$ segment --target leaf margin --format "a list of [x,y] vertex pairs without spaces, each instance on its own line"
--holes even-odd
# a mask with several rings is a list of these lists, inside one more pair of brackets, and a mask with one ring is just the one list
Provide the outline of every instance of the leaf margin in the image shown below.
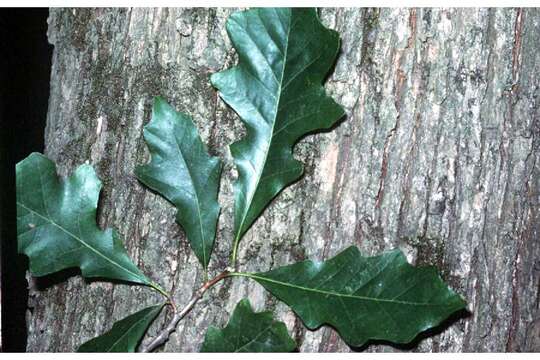
[[[391,250],[372,257],[363,257],[356,246],[349,246],[331,258],[325,261],[320,261],[306,260],[282,266],[266,272],[258,273],[250,273],[236,272],[230,273],[230,276],[237,276],[249,278],[255,281],[275,297],[289,306],[294,313],[300,318],[305,326],[310,330],[315,331],[325,324],[335,329],[343,340],[351,347],[361,347],[372,341],[388,341],[395,344],[407,344],[412,342],[420,334],[428,330],[440,325],[449,318],[453,314],[466,309],[467,303],[465,299],[446,284],[440,276],[437,269],[433,266],[421,266],[417,267],[410,264],[401,250],[397,249]],[[276,282],[263,277],[263,275],[302,264],[312,265],[316,268],[322,267],[325,263],[351,251],[355,252],[365,259],[371,259],[386,256],[397,256],[399,261],[405,266],[413,270],[419,270],[430,271],[436,277],[435,280],[446,287],[449,295],[453,297],[454,304],[438,320],[423,327],[414,333],[400,340],[395,340],[377,337],[368,337],[358,342],[352,341],[348,335],[344,335],[340,330],[338,325],[324,320],[306,320],[287,300],[271,291],[263,282]],[[323,290],[325,294],[329,296],[336,295]],[[369,298],[365,300],[375,300]]]
[[208,327],[202,346],[201,344],[200,352],[223,353],[223,348],[217,349],[214,347],[218,342],[210,338],[227,338],[227,331],[234,331],[233,326],[241,326],[241,322],[250,319],[243,319],[242,316],[252,317],[252,321],[256,316],[260,322],[269,322],[269,325],[261,331],[247,343],[234,350],[235,354],[241,349],[250,344],[262,334],[270,330],[276,331],[271,335],[282,337],[278,340],[283,341],[282,346],[283,351],[267,351],[267,349],[263,352],[292,352],[297,346],[296,342],[289,334],[285,324],[281,321],[275,319],[271,311],[267,311],[255,312],[252,307],[249,299],[243,298],[236,305],[226,325],[222,329],[212,325]]
[[[134,172],[139,181],[165,199],[176,208],[175,220],[181,226],[192,249],[206,271],[214,248],[217,229],[217,223],[221,208],[218,202],[221,175],[223,164],[219,157],[210,155],[191,116],[183,112],[178,111],[161,96],[155,96],[153,102],[151,120],[143,127],[143,136],[150,155],[150,160],[144,164],[137,165]],[[177,126],[183,126],[185,131],[184,135],[190,135],[200,148],[212,167],[208,178],[214,181],[215,188],[211,189],[210,193],[215,199],[212,210],[213,230],[209,234],[211,240],[207,244],[202,220],[200,194],[197,194],[193,173],[188,168],[187,173],[194,189],[198,212],[199,228],[202,241],[202,259],[197,247],[191,228],[185,224],[187,220],[181,212],[190,205],[178,195],[178,205],[171,194],[167,194],[157,185],[161,180],[152,177],[151,173],[155,172],[156,168],[163,157],[156,154],[163,151],[163,147],[159,148],[150,138],[155,135],[163,144],[167,142],[156,133],[160,131],[158,127],[167,125],[173,127],[173,132],[170,136],[176,141],[181,161],[187,168],[189,167],[177,138]],[[175,190],[182,193],[181,189]]]
[[[239,58],[238,65],[210,75],[210,82],[218,91],[219,95],[239,116],[247,131],[247,135],[230,145],[230,151],[233,157],[239,176],[233,185],[235,201],[234,213],[235,225],[235,233],[231,258],[234,266],[236,262],[238,245],[241,239],[269,205],[285,188],[300,179],[304,170],[303,164],[294,158],[293,149],[296,143],[304,136],[333,126],[346,114],[342,106],[327,94],[323,85],[335,62],[340,48],[340,40],[338,31],[327,28],[321,21],[314,8],[302,9],[284,9],[292,13],[296,11],[304,11],[314,18],[317,26],[329,36],[334,37],[335,47],[328,68],[324,69],[320,82],[313,88],[319,91],[319,101],[325,100],[334,107],[335,114],[324,126],[306,131],[291,141],[289,161],[293,162],[297,165],[299,170],[293,179],[285,179],[280,189],[267,199],[261,208],[244,227],[254,203],[254,198],[260,189],[259,184],[266,168],[268,155],[273,142],[274,132],[269,141],[263,166],[257,178],[257,183],[244,210],[239,210],[240,196],[246,197],[245,192],[242,188],[242,180],[244,171],[240,160],[244,161],[241,147],[256,137],[257,131],[252,123],[253,119],[247,120],[240,113],[241,106],[234,107],[232,96],[227,100],[223,90],[228,81],[234,82],[235,73],[241,72],[244,67],[250,68],[249,56],[243,57],[233,35],[233,23],[240,24],[237,18],[246,17],[257,12],[273,10],[277,13],[276,8],[256,8],[233,13],[227,20],[227,32]],[[280,102],[278,97],[275,106],[275,114],[272,132],[277,121]],[[287,56],[287,50],[283,54],[282,83],[285,71]],[[284,89],[280,83],[279,97]],[[292,77],[294,78],[306,70],[304,69]],[[288,44],[290,33],[290,28],[286,38]],[[254,76],[250,71],[246,70],[246,74]],[[288,25],[292,28],[292,20]],[[266,62],[270,67],[270,63],[266,58]],[[285,84],[289,85],[290,81]]]
[[[151,324],[157,317],[165,305],[163,302],[162,304],[146,307],[113,323],[113,325],[109,330],[104,333],[85,342],[78,347],[77,352],[85,353],[98,352],[102,353],[105,352],[135,352],[135,351]],[[124,322],[129,322],[132,318],[136,318],[143,313],[143,318],[138,320],[133,324],[131,324],[127,330],[121,329],[125,332],[107,349],[99,348],[99,341],[106,341],[110,339],[110,334],[123,325]],[[126,350],[110,351],[119,344],[118,343],[143,321],[147,322],[142,326],[144,327],[138,329],[139,331],[138,339],[129,345]],[[92,348],[92,346],[98,346],[98,348]]]
[[[102,183],[92,166],[88,164],[80,164],[68,177],[60,177],[57,170],[56,163],[44,155],[38,152],[33,152],[24,159],[17,163],[16,167],[17,183],[17,244],[18,252],[27,256],[29,263],[29,271],[33,276],[40,277],[52,274],[62,270],[75,267],[81,269],[81,275],[86,278],[107,278],[142,285],[150,286],[159,291],[163,291],[158,285],[150,280],[132,261],[128,255],[116,230],[112,228],[102,230],[98,225],[96,219],[99,196],[102,188]],[[44,167],[48,174],[52,176],[49,180],[55,186],[62,188],[65,192],[67,187],[72,186],[72,182],[81,181],[84,187],[82,194],[76,194],[82,197],[85,196],[86,205],[90,207],[94,229],[99,236],[104,236],[110,243],[100,245],[108,246],[119,252],[119,256],[123,257],[133,269],[131,270],[111,259],[83,239],[71,232],[48,217],[43,215],[38,211],[24,204],[29,200],[24,201],[21,197],[25,194],[22,189],[24,186],[22,177],[31,175],[23,174],[26,166],[36,166],[38,169],[41,187],[42,196],[44,195],[43,180]],[[23,243],[22,237],[28,232],[38,230],[29,224],[29,229],[21,233],[22,223],[21,218],[29,214],[21,215],[19,206],[30,213],[35,215],[58,228],[69,237],[73,238],[99,256],[112,264],[113,268],[117,267],[130,274],[129,276],[112,276],[87,269],[87,263],[82,263],[82,258],[78,260],[79,264],[72,266],[50,263],[37,267],[36,262],[32,255],[28,253],[27,247]],[[35,234],[31,243],[35,240]]]

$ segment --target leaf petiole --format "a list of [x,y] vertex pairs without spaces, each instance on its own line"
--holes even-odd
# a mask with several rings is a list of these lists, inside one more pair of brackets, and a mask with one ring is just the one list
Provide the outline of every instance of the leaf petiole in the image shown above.
[[151,282],[149,286],[153,289],[155,290],[164,296],[168,299],[170,300],[171,298],[170,294],[163,289],[160,285],[154,282]]
[[171,333],[175,330],[177,325],[183,317],[187,315],[191,311],[195,305],[203,296],[206,291],[222,280],[232,275],[228,271],[224,271],[212,279],[204,283],[193,295],[189,302],[179,312],[173,304],[174,315],[166,327],[146,346],[141,349],[141,352],[150,352],[165,343],[168,339]]
[[236,269],[237,252],[239,243],[240,237],[239,233],[237,233],[234,240],[233,249],[231,257],[231,267],[234,269]]

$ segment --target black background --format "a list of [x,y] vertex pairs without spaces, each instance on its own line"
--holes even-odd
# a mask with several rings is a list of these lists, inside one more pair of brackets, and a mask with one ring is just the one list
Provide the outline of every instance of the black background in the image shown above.
[[2,8],[0,12],[0,123],[1,144],[0,161],[2,169],[0,196],[1,201],[0,226],[2,276],[1,280],[2,312],[2,351],[7,352],[26,351],[26,331],[25,316],[28,292],[25,276],[27,261],[24,256],[17,255],[16,236],[15,177],[15,164],[34,151],[43,152],[44,140],[44,132],[48,102],[52,52],[53,48],[48,42],[46,37],[48,9],[10,9]]

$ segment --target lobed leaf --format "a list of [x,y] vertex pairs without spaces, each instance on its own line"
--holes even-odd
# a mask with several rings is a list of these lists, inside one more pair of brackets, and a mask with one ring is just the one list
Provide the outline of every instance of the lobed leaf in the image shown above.
[[208,265],[215,238],[217,221],[220,209],[217,200],[221,164],[218,158],[209,156],[193,122],[187,115],[177,112],[159,96],[154,102],[151,121],[144,127],[144,136],[152,157],[150,163],[137,167],[135,173],[140,181],[166,198],[178,208],[177,221],[183,228],[193,250],[205,269]]
[[362,257],[357,247],[350,247],[334,257],[324,262],[305,261],[275,269],[265,273],[245,274],[236,274],[254,279],[275,296],[290,306],[309,329],[315,329],[324,324],[328,324],[335,328],[346,342],[352,346],[361,346],[369,340],[384,340],[396,343],[409,343],[420,333],[439,324],[453,313],[466,307],[465,301],[444,283],[434,267],[426,267],[416,268],[408,264],[404,255],[398,249],[375,257]]
[[234,183],[235,199],[235,239],[233,247],[233,260],[240,239],[273,198],[283,189],[301,176],[303,172],[303,164],[293,157],[292,148],[301,137],[315,131],[329,128],[344,115],[344,110],[325,94],[322,82],[334,63],[339,47],[339,37],[337,33],[324,27],[319,20],[314,9],[258,8],[252,10],[234,13],[227,21],[227,31],[239,58],[239,66],[211,75],[211,82],[219,91],[221,98],[237,112],[247,127],[247,134],[245,138],[231,145],[230,149],[238,171],[238,180]]
[[79,347],[78,352],[134,352],[150,325],[162,309],[163,304],[146,308],[123,319],[114,323],[112,328],[107,332],[102,335],[90,340]]
[[221,352],[225,353],[234,352],[288,352],[293,351],[296,347],[294,340],[290,337],[284,323],[274,320],[271,312],[254,313],[248,299],[243,299],[237,305],[226,327],[221,330],[211,326],[208,330],[200,352]]
[[111,229],[103,231],[96,224],[96,211],[101,184],[91,165],[80,165],[69,178],[62,181],[57,176],[55,164],[40,153],[33,153],[16,165],[18,252],[28,255],[30,272],[35,276],[44,276],[67,268],[80,267],[83,277],[102,277],[149,285],[154,285],[133,263],[128,256],[116,232]]

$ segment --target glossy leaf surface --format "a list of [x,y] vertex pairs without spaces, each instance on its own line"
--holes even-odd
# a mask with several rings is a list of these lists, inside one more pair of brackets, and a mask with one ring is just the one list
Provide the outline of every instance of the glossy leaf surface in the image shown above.
[[214,242],[217,221],[219,213],[219,206],[217,201],[221,164],[218,158],[209,156],[193,122],[188,116],[175,110],[161,98],[155,98],[151,120],[144,128],[144,137],[151,153],[151,162],[136,169],[136,175],[140,181],[166,198],[178,208],[177,221],[183,228],[194,252],[205,268],[207,267]]
[[294,350],[296,346],[295,342],[289,335],[284,323],[274,320],[271,312],[266,312],[254,313],[248,299],[243,299],[237,305],[226,327],[221,330],[211,326],[208,330],[202,347],[200,352],[222,352],[226,353],[233,352],[289,352]]
[[96,224],[96,211],[101,183],[90,165],[80,165],[68,179],[60,180],[57,175],[55,164],[40,153],[33,153],[16,165],[17,199],[17,217],[18,251],[28,255],[31,273],[35,276],[44,276],[68,268],[79,267],[84,277],[101,277],[151,285],[150,281],[133,263],[128,256],[116,232],[111,229],[101,230]]
[[349,247],[338,255],[324,262],[303,261],[292,265],[281,267],[265,273],[244,274],[258,282],[279,299],[288,304],[310,329],[315,329],[324,324],[328,324],[335,328],[346,342],[352,346],[360,346],[370,339],[385,340],[396,343],[407,343],[413,340],[417,334],[439,324],[450,315],[466,306],[465,301],[444,283],[434,267],[426,267],[416,268],[410,265],[401,251],[397,250],[373,257],[362,257],[357,247]]
[[231,145],[230,149],[238,172],[238,180],[234,183],[235,197],[235,240],[233,258],[235,258],[238,241],[273,198],[285,187],[299,178],[303,172],[303,164],[293,158],[292,147],[303,135],[319,130],[329,128],[345,114],[343,109],[325,94],[322,82],[334,63],[339,47],[339,37],[337,33],[324,27],[319,20],[314,9],[259,8],[232,14],[227,22],[227,31],[239,58],[238,66],[212,75],[211,82],[217,88],[222,99],[238,113],[248,130],[245,138]]
[[79,347],[78,352],[135,352],[136,348],[152,322],[157,316],[164,305],[156,305],[144,309],[121,320],[116,322],[110,330],[102,335],[92,339]]

